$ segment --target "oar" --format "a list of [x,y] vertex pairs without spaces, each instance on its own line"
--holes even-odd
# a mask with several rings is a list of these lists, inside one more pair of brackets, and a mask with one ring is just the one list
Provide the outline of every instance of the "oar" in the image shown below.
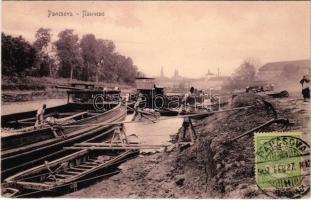
[[241,138],[251,134],[256,131],[257,131],[262,128],[270,125],[274,123],[281,124],[279,123],[286,125],[290,125],[290,124],[289,120],[284,118],[279,118],[281,119],[274,119],[270,120],[265,123],[250,130],[236,137],[225,142],[225,144],[231,143]]

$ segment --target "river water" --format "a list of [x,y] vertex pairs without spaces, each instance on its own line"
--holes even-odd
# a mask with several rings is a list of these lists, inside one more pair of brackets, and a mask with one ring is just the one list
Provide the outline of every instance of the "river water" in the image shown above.
[[[129,135],[134,134],[138,136],[139,140],[142,144],[160,145],[169,145],[170,135],[175,134],[176,134],[179,128],[181,127],[182,123],[182,119],[180,118],[174,118],[168,119],[168,117],[160,117],[159,120],[155,123],[147,121],[135,123],[129,123],[125,124],[126,131],[127,135]],[[128,120],[132,119],[133,115],[128,115],[126,120]],[[167,120],[160,120],[162,119],[166,118],[165,119]]]
[[44,100],[38,100],[23,102],[6,103],[1,105],[1,115],[11,114],[13,113],[20,112],[24,112],[28,111],[37,110],[44,104],[46,104],[48,108],[60,105],[67,103],[67,99],[48,99]]
[[[142,144],[161,145],[169,144],[170,135],[175,134],[181,126],[182,122],[182,118],[173,118],[165,120],[160,120],[154,123],[147,121],[140,122],[134,123],[125,123],[125,127],[127,135],[133,134],[137,135],[139,140]],[[9,114],[18,112],[22,112],[34,110],[38,109],[45,103],[47,107],[51,107],[61,105],[66,103],[68,99],[46,99],[48,100],[43,100],[23,102],[17,102],[1,105],[1,115]],[[128,115],[125,121],[130,121],[134,115]],[[168,117],[160,117],[160,119],[166,118]]]

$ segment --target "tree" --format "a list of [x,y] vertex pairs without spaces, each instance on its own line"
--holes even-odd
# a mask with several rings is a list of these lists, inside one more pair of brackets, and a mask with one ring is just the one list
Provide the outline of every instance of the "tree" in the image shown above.
[[136,72],[136,77],[141,78],[145,77],[146,76],[143,72],[139,71]]
[[125,82],[126,83],[133,83],[135,80],[137,71],[137,67],[133,65],[133,62],[131,58],[129,57],[125,58],[124,56],[120,58],[120,65],[118,66],[119,74],[118,72],[119,77],[118,78],[118,82],[121,81]]
[[36,33],[35,36],[36,39],[33,44],[34,48],[36,48],[37,52],[37,66],[39,75],[42,76],[52,75],[52,61],[50,58],[48,50],[49,42],[50,44],[51,38],[50,29],[40,28],[39,28]]
[[256,73],[256,68],[258,68],[259,62],[257,59],[249,58],[248,58],[243,61],[243,62],[235,71],[231,78],[224,83],[223,87],[226,89],[240,89],[244,88],[250,84],[251,84],[252,81],[254,81]]
[[59,71],[58,71],[60,76],[66,78],[70,77],[72,80],[74,75],[78,76],[79,74],[79,69],[81,65],[81,61],[82,61],[80,54],[79,43],[78,44],[79,39],[78,35],[74,34],[72,29],[67,29],[63,31],[61,31],[58,35],[58,40],[54,42],[54,44],[56,48],[57,55],[59,59],[60,65]]
[[38,51],[42,51],[46,52],[49,44],[51,40],[51,35],[50,33],[51,29],[46,29],[41,27],[41,28],[38,29],[35,35],[36,40],[34,42],[34,46]]
[[83,36],[80,42],[81,54],[83,61],[83,67],[81,77],[82,80],[87,81],[92,80],[92,77],[97,73],[96,70],[99,58],[98,59],[97,50],[97,45],[98,47],[97,41],[94,35],[92,34],[88,34]]
[[107,73],[107,69],[110,70],[112,69],[108,69],[112,62],[112,57],[114,53],[115,49],[115,47],[114,43],[110,40],[97,39],[97,47],[96,56],[97,60],[96,71],[96,75],[95,79],[97,83],[100,80],[98,79],[105,80],[111,76]]
[[2,44],[2,73],[5,75],[9,75],[11,76],[15,74],[20,75],[24,74],[25,73],[31,69],[35,64],[36,54],[36,50],[29,42],[25,41],[25,39],[20,36],[18,37],[13,37],[9,35],[2,33],[1,46]]
[[235,72],[233,77],[235,80],[242,81],[246,81],[248,82],[254,80],[256,73],[256,68],[254,64],[250,62],[246,61],[244,61]]

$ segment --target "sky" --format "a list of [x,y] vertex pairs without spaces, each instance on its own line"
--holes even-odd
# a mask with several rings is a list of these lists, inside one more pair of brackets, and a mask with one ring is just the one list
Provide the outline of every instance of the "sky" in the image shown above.
[[[92,33],[98,38],[114,40],[118,52],[131,57],[140,70],[148,76],[159,76],[162,66],[165,75],[169,77],[173,75],[176,68],[182,76],[194,78],[202,77],[209,70],[216,74],[218,67],[222,75],[230,75],[247,58],[254,58],[262,64],[266,62],[305,59],[310,58],[310,2],[287,2],[281,1],[277,2],[261,1],[248,2],[244,1],[228,2],[224,1],[218,2],[187,2],[177,1],[161,2],[157,1],[143,2],[139,1],[127,2],[116,2],[100,1],[90,2],[72,1],[68,2],[60,1],[50,1],[46,2],[36,1],[25,2],[21,1],[4,1],[2,5],[2,32],[16,36],[21,35],[29,41],[33,43],[35,32],[41,27],[50,28],[53,35],[52,39],[56,40],[59,32],[67,28],[72,29],[81,37],[85,34]],[[48,17],[48,12],[72,12],[74,16],[60,16]],[[103,12],[104,16],[81,17],[83,10],[90,12]]]

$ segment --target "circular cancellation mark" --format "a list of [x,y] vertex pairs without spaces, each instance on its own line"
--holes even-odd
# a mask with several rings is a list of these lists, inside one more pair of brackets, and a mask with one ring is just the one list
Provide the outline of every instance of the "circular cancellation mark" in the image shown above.
[[268,133],[255,133],[255,156],[256,162],[255,166],[256,172],[256,182],[258,187],[267,195],[274,198],[298,198],[304,196],[309,191],[310,187],[310,147],[306,142],[302,140],[302,133],[298,132],[272,132]]

